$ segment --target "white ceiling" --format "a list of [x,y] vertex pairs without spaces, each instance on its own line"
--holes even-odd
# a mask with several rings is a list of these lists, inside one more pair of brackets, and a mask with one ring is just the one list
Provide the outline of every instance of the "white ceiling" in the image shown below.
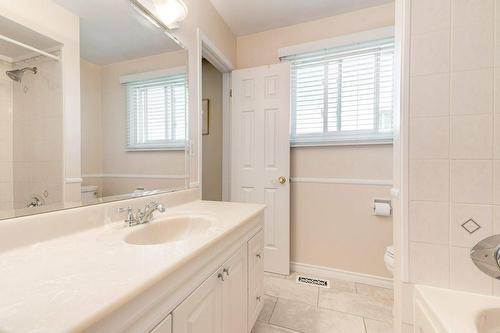
[[239,36],[263,31],[309,21],[348,12],[392,2],[392,0],[210,0],[219,13],[235,34]]
[[80,17],[80,33],[81,55],[86,60],[103,65],[131,59],[153,55],[180,49],[178,45],[169,38],[158,28],[148,21],[132,7],[129,0],[54,0],[59,4]]

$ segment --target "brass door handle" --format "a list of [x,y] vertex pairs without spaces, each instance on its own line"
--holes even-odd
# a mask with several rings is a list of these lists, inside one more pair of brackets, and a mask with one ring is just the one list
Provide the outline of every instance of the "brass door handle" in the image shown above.
[[278,182],[281,184],[282,184],[286,183],[287,179],[283,176],[281,176],[278,178]]

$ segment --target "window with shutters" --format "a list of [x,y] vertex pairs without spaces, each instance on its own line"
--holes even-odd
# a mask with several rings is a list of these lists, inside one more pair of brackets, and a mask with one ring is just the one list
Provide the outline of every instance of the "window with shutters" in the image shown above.
[[127,114],[128,118],[127,135],[127,150],[152,150],[179,149],[185,147],[186,128],[187,94],[187,79],[186,74],[177,74],[154,79],[129,82],[125,83],[127,98]]
[[291,120],[291,145],[340,144],[344,143],[391,142],[393,132],[393,66],[394,44],[393,37],[379,40],[283,57],[283,60],[291,62],[292,111]]

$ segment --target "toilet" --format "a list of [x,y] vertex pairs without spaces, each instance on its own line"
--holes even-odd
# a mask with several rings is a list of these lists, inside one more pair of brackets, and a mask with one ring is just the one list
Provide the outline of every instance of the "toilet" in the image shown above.
[[97,199],[98,190],[98,186],[88,185],[84,186],[81,186],[81,200],[84,201],[89,201]]
[[385,265],[388,271],[392,274],[393,274],[395,255],[395,251],[393,246],[392,245],[387,247],[384,255],[384,259]]

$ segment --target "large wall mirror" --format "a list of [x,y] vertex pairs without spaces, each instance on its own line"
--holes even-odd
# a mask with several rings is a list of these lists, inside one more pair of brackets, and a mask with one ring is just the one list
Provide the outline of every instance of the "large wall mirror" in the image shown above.
[[0,134],[0,144],[7,149],[0,150],[0,219],[71,207],[125,199],[185,188],[187,183],[186,158],[188,90],[187,51],[160,28],[138,12],[128,0],[99,1],[57,0],[58,4],[80,17],[80,53],[81,145],[75,148],[81,151],[81,195],[78,201],[64,202],[64,111],[63,107],[64,89],[61,65],[64,60],[60,55],[61,44],[0,16],[0,32],[5,38],[0,40]]

